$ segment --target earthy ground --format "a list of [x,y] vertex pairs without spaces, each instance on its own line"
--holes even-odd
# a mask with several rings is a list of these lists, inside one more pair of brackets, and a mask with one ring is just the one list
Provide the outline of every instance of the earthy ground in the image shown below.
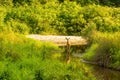
[[[31,38],[37,40],[48,42],[52,42],[58,45],[59,46],[61,46],[66,45],[67,41],[68,38],[69,40],[70,45],[83,45],[87,44],[87,41],[83,38],[80,36],[60,36],[46,35],[48,36],[44,35],[46,36],[42,35],[32,34],[30,35],[26,35],[27,38]],[[66,40],[66,38],[67,38],[67,39]]]

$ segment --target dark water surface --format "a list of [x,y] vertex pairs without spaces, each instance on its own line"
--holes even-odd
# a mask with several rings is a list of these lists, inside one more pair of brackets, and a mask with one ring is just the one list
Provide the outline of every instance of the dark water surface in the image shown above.
[[[116,71],[116,70],[109,69],[95,65],[85,63],[80,61],[81,62],[79,63],[84,65],[84,67],[88,68],[89,72],[95,76],[97,80],[120,80],[120,71]],[[81,55],[84,54],[86,46],[72,46],[71,45],[70,50],[71,57],[76,58],[80,58]],[[64,50],[64,54],[66,50],[66,48],[64,45],[63,47],[59,47]]]
[[[84,66],[89,68],[90,72],[95,76],[97,80],[120,80],[120,72],[115,70],[109,69],[95,65],[84,63],[82,64],[86,64]],[[82,62],[81,61],[81,63],[82,63]]]

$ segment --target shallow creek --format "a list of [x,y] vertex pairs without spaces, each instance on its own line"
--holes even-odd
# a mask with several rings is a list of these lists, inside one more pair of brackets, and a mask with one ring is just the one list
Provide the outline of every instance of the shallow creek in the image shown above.
[[[120,80],[120,71],[116,71],[116,70],[109,69],[95,65],[86,63],[81,61],[81,60],[80,57],[83,53],[84,55],[85,46],[71,46],[70,49],[70,53],[72,58],[79,58],[80,60],[79,60],[81,65],[84,65],[84,67],[88,68],[89,72],[96,77],[97,80]],[[59,47],[65,51],[62,53],[66,53],[65,52],[66,47],[65,46],[61,46],[63,47]]]

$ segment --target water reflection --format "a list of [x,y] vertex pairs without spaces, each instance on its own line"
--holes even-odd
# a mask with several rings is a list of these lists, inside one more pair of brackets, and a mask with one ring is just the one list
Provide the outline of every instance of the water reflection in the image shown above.
[[[93,68],[89,68],[89,69],[93,75],[96,75],[94,76],[98,79],[96,80],[120,80],[120,72],[118,71],[113,70],[101,67],[94,65],[89,64],[85,64],[87,68],[88,67],[92,67]],[[83,64],[84,64],[84,63],[83,62]]]
[[[102,67],[95,65],[85,63],[81,62],[80,63],[80,64],[84,64],[84,67],[88,68],[88,69],[90,72],[91,73],[95,76],[97,80],[120,80],[120,72],[118,71],[113,70]],[[71,46],[70,49],[71,56],[75,58],[76,56],[76,58],[80,58],[80,57],[85,51],[86,46]],[[62,53],[66,53],[65,52],[66,47],[64,46],[65,47],[60,47],[65,51]]]
[[[71,55],[74,54],[80,54],[84,53],[87,47],[86,45],[82,45],[80,46],[70,46],[70,51]],[[66,46],[60,46],[61,50],[62,48],[63,53],[65,53],[67,48]]]

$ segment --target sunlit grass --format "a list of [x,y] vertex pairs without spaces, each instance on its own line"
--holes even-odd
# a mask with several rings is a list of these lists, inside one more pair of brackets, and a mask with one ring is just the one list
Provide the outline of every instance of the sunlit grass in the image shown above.
[[57,46],[51,43],[45,42],[41,42],[30,39],[26,39],[23,35],[20,35],[12,33],[7,33],[3,35],[3,33],[1,33],[0,36],[0,73],[0,79],[5,80],[3,79],[10,80],[74,80],[72,79],[79,80],[86,80],[90,79],[94,80],[94,76],[85,74],[89,72],[83,72],[85,71],[81,69],[83,68],[79,68],[79,65],[75,62],[74,61],[67,65],[66,62],[62,61],[60,61],[61,56],[62,57],[60,53],[53,52],[59,50],[58,46]]

